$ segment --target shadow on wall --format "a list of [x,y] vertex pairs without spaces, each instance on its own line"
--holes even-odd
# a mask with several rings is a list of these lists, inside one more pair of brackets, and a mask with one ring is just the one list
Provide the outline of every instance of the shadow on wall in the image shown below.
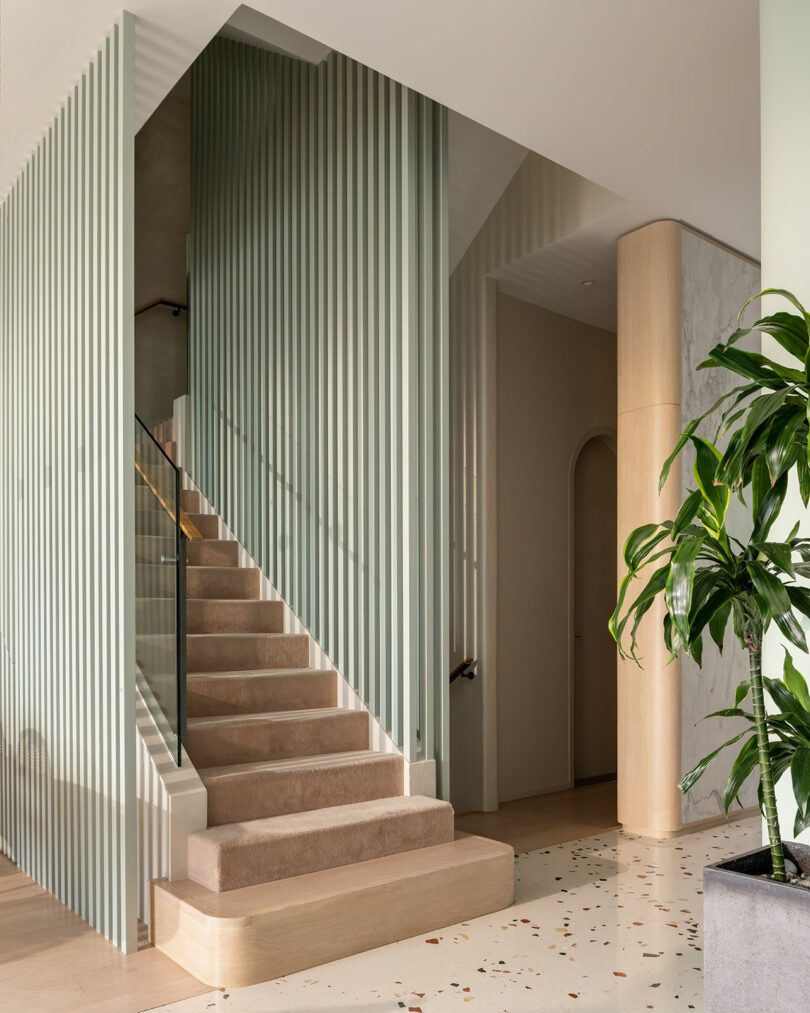
[[[42,885],[25,883],[0,891],[0,918],[7,924],[13,924],[31,911],[34,896],[45,890],[55,894],[60,876],[72,878],[76,886],[76,913],[64,905],[48,910],[49,943],[45,943],[41,934],[22,933],[15,937],[6,936],[0,954],[0,965],[8,964],[61,945],[67,936],[88,933],[97,936],[96,930],[82,920],[88,914],[83,909],[92,904],[91,895],[102,889],[103,861],[91,851],[92,838],[84,841],[80,868],[62,869],[46,865],[49,842],[60,832],[70,833],[78,842],[83,839],[82,814],[94,813],[96,821],[112,828],[117,827],[116,805],[106,796],[76,782],[56,779],[48,743],[39,730],[28,728],[20,732],[15,749],[0,726],[0,762],[3,774],[0,817],[10,814],[14,824],[0,831],[0,847],[10,863],[0,862],[0,878],[19,874],[18,865],[34,873]],[[25,832],[26,839],[14,838],[14,828]]]
[[[187,301],[186,266],[186,237],[190,230],[191,152],[191,104],[190,81],[188,73],[178,83],[138,133],[135,142],[135,304],[137,309],[161,298],[185,305]],[[148,427],[170,417],[174,399],[187,393],[187,314],[183,312],[176,316],[170,307],[157,306],[136,315],[135,323],[135,409]]]

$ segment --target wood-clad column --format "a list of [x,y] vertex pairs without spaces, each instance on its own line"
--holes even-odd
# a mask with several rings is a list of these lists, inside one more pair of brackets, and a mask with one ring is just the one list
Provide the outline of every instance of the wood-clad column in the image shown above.
[[[658,492],[658,474],[681,429],[682,256],[680,224],[669,221],[654,223],[624,237],[618,243],[618,491],[617,514],[620,577],[625,572],[621,551],[629,531],[641,524],[673,517],[681,497],[681,472],[675,467],[662,494]],[[681,822],[680,792],[676,786],[681,775],[681,666],[678,660],[669,663],[662,637],[663,602],[657,602],[641,626],[639,641],[643,669],[630,662],[618,661],[618,821],[629,831],[649,836],[664,836],[679,830]]]

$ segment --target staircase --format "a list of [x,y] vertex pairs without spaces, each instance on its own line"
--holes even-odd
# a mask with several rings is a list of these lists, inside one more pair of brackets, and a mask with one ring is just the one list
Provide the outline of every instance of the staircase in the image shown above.
[[[200,492],[184,490],[181,505],[204,539],[187,545],[187,751],[208,792],[208,829],[188,837],[187,881],[153,883],[150,931],[154,944],[207,984],[220,987],[254,983],[508,906],[513,898],[513,852],[508,846],[474,837],[455,839],[452,807],[446,801],[404,793],[403,758],[370,749],[370,714],[338,706],[338,673],[310,667],[310,636],[283,632],[283,603],[262,599],[259,569],[240,567],[238,542],[223,537],[218,516],[202,512]],[[176,452],[170,423],[163,423],[156,434],[172,457]]]

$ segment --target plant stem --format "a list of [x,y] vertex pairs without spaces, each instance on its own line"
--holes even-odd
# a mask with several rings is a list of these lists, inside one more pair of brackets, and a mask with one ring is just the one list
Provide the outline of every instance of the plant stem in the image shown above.
[[768,830],[773,869],[774,881],[786,882],[783,850],[776,805],[766,717],[761,661],[761,639],[750,638],[748,646],[749,654],[749,665],[754,721],[756,731],[762,791],[762,801],[763,813]]

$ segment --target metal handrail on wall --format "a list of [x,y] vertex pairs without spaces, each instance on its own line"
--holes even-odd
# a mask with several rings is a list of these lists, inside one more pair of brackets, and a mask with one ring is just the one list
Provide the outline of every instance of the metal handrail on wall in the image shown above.
[[182,309],[183,312],[188,310],[187,304],[163,298],[158,298],[136,309],[134,315],[137,316],[155,307],[163,305],[172,309],[172,315],[177,317]]
[[[135,415],[135,454],[136,490],[145,490],[135,504],[136,553],[136,655],[140,674],[149,690],[147,703],[163,738],[179,767],[182,761],[182,747],[186,739],[186,545],[188,538],[196,540],[202,537],[180,506],[180,471],[140,418]],[[166,566],[174,566],[174,580],[166,580]]]

